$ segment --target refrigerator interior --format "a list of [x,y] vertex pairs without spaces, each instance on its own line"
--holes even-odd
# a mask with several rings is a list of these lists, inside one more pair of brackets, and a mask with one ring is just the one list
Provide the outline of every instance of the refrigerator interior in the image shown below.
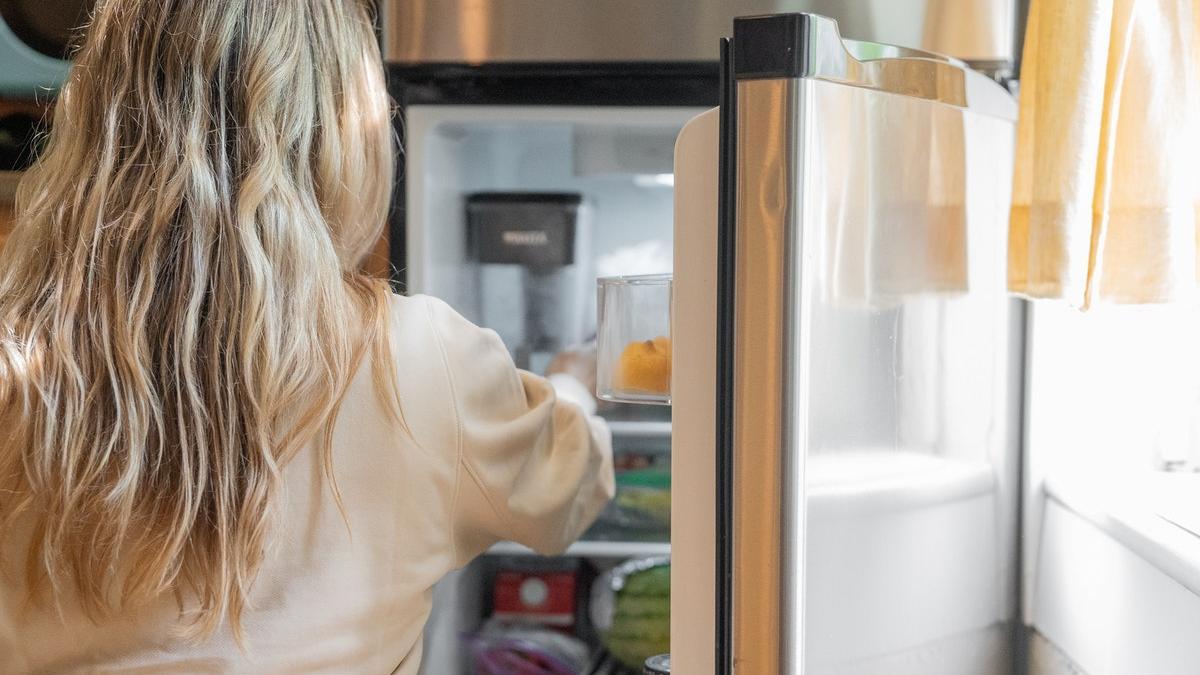
[[[596,276],[672,272],[674,140],[685,122],[699,111],[690,108],[556,107],[433,105],[409,107],[406,112],[407,291],[441,297],[475,323],[495,329],[511,350],[518,353],[530,273],[519,265],[479,264],[466,205],[472,194],[577,195],[582,199],[576,226],[575,258],[567,276],[556,278],[557,297],[581,323],[572,339],[595,339]],[[671,429],[669,407],[603,404],[599,412],[610,420],[618,469],[618,500],[563,560],[541,560],[515,544],[503,543],[466,568],[451,575],[435,589],[433,615],[427,628],[424,673],[470,673],[465,638],[494,612],[495,584],[504,572],[575,565],[577,620],[571,631],[594,648],[598,640],[589,618],[590,587],[597,575],[628,560],[670,555],[669,514],[647,521],[637,509],[649,503],[660,509],[669,500]],[[545,361],[522,364],[537,372]]]

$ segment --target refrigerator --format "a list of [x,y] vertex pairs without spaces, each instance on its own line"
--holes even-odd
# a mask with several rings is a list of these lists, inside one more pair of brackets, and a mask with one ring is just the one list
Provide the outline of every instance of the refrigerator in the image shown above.
[[[1010,94],[979,67],[1001,76],[1011,64],[1011,46],[956,51],[975,65],[926,50],[844,38],[842,32],[937,47],[935,2],[702,2],[546,4],[521,0],[441,4],[413,0],[385,5],[384,36],[404,153],[390,233],[395,282],[406,292],[436,294],[477,323],[497,329],[520,366],[539,371],[555,351],[589,345],[602,331],[594,279],[670,275],[670,303],[663,308],[673,350],[669,405],[604,404],[619,465],[633,496],[648,471],[666,475],[670,525],[651,525],[619,506],[560,559],[540,559],[504,542],[436,587],[424,650],[425,673],[473,673],[475,636],[497,617],[522,618],[579,640],[596,654],[580,672],[640,672],[613,658],[601,595],[624,569],[670,562],[669,608],[651,612],[668,633],[673,673],[1013,673],[1018,615],[1019,426],[1022,313],[1004,294],[1005,234],[1016,110]],[[1011,39],[1011,26],[998,20],[987,34],[995,46]],[[799,11],[819,4],[840,20]],[[551,302],[553,321],[528,310]],[[659,624],[637,623],[648,638]]]
[[683,673],[1008,673],[1015,669],[1021,381],[1021,311],[1006,295],[1007,222],[1016,104],[1005,89],[956,60],[921,51],[842,39],[835,21],[810,13],[738,18],[724,48],[722,105],[688,122],[677,143],[675,256],[672,317],[673,500],[672,551],[672,595],[672,666]]

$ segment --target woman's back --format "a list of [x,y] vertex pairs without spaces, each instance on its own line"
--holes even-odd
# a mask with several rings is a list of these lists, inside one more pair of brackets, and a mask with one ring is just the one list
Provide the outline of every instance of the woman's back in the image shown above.
[[174,596],[95,623],[67,599],[61,619],[52,605],[28,606],[22,584],[23,536],[6,537],[7,580],[0,587],[0,672],[245,672],[416,673],[433,584],[499,539],[515,539],[550,554],[566,546],[588,525],[613,491],[607,433],[573,404],[558,402],[545,380],[518,374],[495,334],[473,327],[438,300],[396,297],[391,301],[393,367],[410,435],[397,432],[377,394],[369,362],[353,378],[334,430],[333,459],[345,520],[325,478],[322,455],[310,444],[286,467],[275,507],[278,519],[268,539],[268,551],[244,614],[245,650],[240,649],[227,624],[209,639],[194,644],[178,634],[185,628]]
[[548,549],[562,547],[586,525],[613,488],[607,438],[577,406],[557,403],[547,381],[517,373],[499,341],[433,300],[393,298],[385,282],[363,274],[359,263],[380,236],[388,208],[393,162],[383,69],[366,0],[107,0],[100,3],[58,102],[51,141],[18,190],[16,227],[0,252],[0,651],[0,672],[132,669],[370,672],[412,668],[433,582],[501,537]]

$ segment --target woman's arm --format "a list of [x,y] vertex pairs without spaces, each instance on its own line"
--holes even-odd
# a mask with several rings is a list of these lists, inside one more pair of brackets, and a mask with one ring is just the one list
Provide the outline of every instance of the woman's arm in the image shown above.
[[428,307],[450,381],[457,424],[458,479],[454,507],[456,562],[463,565],[498,540],[513,540],[544,554],[560,553],[584,532],[615,492],[610,435],[603,421],[587,414],[578,404],[561,400],[548,380],[517,370],[504,346],[494,332],[476,327],[439,301],[430,300]]

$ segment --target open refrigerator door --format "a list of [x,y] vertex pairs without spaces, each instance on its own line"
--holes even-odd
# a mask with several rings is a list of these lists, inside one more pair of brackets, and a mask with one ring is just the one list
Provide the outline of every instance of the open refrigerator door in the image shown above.
[[1005,291],[1006,230],[1016,105],[1003,88],[951,58],[884,45],[842,40],[832,19],[794,14],[738,19],[726,53],[722,107],[690,121],[677,143],[676,262],[673,283],[673,584],[690,590],[672,596],[672,665],[685,673],[1010,673],[1016,612],[1019,421],[1019,340],[1013,340],[1014,306]]

